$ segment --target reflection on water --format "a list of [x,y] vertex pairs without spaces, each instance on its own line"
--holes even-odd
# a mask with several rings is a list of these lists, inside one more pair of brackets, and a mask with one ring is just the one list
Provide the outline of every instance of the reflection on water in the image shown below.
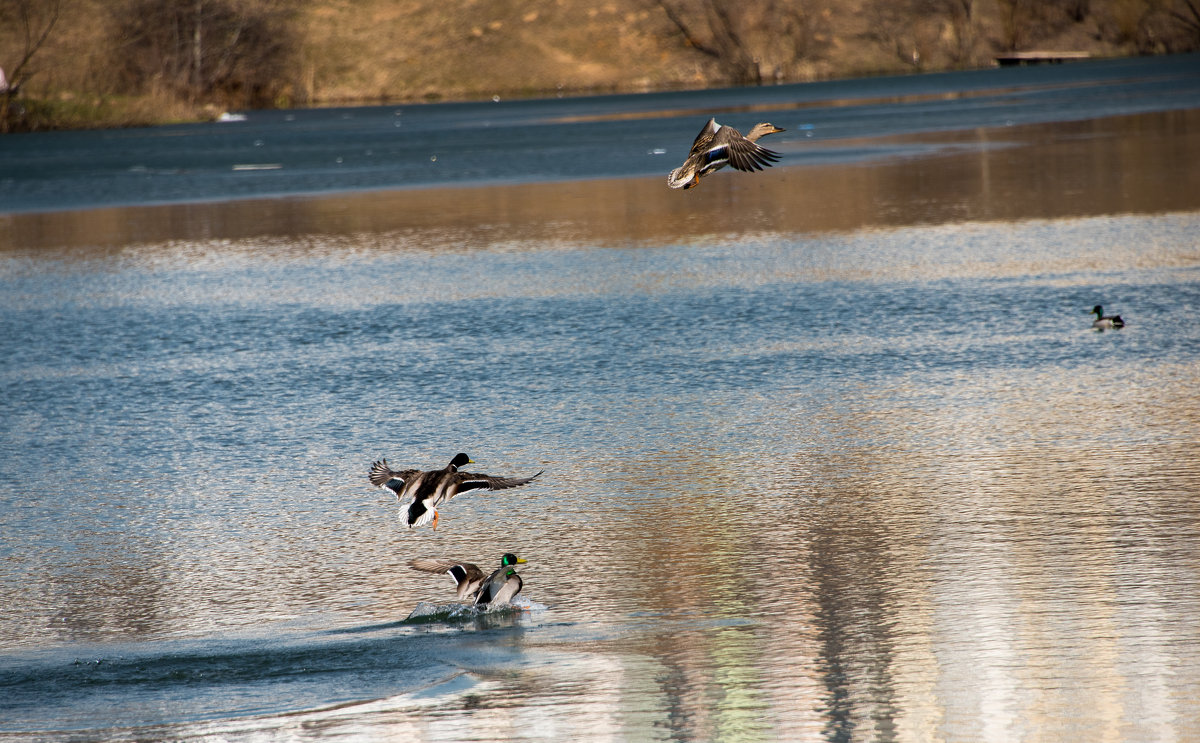
[[812,232],[941,223],[947,221],[1048,218],[1188,210],[1200,208],[1200,175],[1191,164],[1200,160],[1200,109],[1036,126],[1022,126],[807,145],[805,152],[815,160],[823,149],[863,150],[884,159],[855,166],[776,167],[750,176],[730,174],[682,195],[663,186],[664,177],[509,186],[504,188],[443,188],[319,197],[0,216],[0,249],[82,246],[114,252],[145,243],[274,236],[285,239],[273,247],[302,253],[339,246],[339,239],[314,241],[311,235],[380,235],[378,247],[389,252],[399,243],[444,248],[514,245],[523,250],[579,241],[610,246],[708,239],[715,235],[767,232]]
[[[825,584],[818,589],[841,697],[848,722],[864,710],[919,727],[904,739],[1097,739],[1124,729],[1136,738],[1159,739],[1180,716],[1166,682],[1197,654],[1197,634],[1180,624],[1168,632],[1189,649],[1170,661],[1163,656],[1161,622],[1178,622],[1197,607],[1170,587],[1195,584],[1195,514],[1188,494],[1162,492],[1155,484],[1166,480],[1191,492],[1198,475],[1194,422],[1165,437],[1154,412],[1183,391],[1175,388],[1161,398],[1148,379],[1131,379],[1099,401],[1084,387],[1052,373],[1021,376],[1019,386],[1002,381],[959,385],[942,391],[936,412],[905,411],[880,422],[913,438],[856,463],[836,462],[838,469],[862,474],[861,481],[829,487],[830,501],[851,500],[843,509],[825,505],[812,515],[824,520],[814,571]],[[1118,425],[1112,418],[1117,409],[1131,416]],[[929,709],[921,700],[939,700],[941,709]]]
[[[0,432],[0,587],[10,608],[0,622],[0,736],[120,739],[683,740],[1185,740],[1200,737],[1200,401],[1200,253],[1193,113],[971,135],[949,155],[835,170],[801,168],[707,181],[687,208],[658,182],[594,182],[7,218],[0,275],[0,384],[7,410]],[[505,550],[526,556],[524,597],[548,608],[494,624],[402,624],[417,603],[449,601],[453,587],[407,569],[412,556],[442,555],[491,564]],[[438,531],[403,529],[393,497],[366,484],[369,461],[436,467],[461,448],[488,472],[548,471],[521,493],[465,494],[445,507]],[[1127,318],[1124,331],[1094,333],[1087,310],[1098,301]],[[696,220],[695,204],[716,206],[713,221]]]

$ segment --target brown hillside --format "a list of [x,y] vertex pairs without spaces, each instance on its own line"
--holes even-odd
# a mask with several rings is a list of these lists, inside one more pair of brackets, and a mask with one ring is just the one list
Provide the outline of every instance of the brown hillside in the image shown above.
[[[49,125],[105,125],[192,118],[230,108],[486,98],[589,92],[641,91],[988,66],[999,52],[1016,49],[1076,50],[1104,56],[1200,49],[1200,17],[1189,25],[1189,0],[703,0],[463,0],[457,4],[433,0],[198,0],[206,13],[220,11],[233,18],[257,17],[256,49],[245,49],[248,25],[228,32],[244,46],[221,48],[216,16],[206,20],[203,77],[193,70],[189,19],[195,0],[0,0],[0,66],[12,72],[23,52],[22,30],[11,9],[20,3],[62,3],[62,13],[47,42],[27,66],[21,101],[26,128]],[[178,7],[177,29],[149,38],[163,22],[130,23],[152,8]],[[175,58],[161,50],[173,37],[179,45]]]

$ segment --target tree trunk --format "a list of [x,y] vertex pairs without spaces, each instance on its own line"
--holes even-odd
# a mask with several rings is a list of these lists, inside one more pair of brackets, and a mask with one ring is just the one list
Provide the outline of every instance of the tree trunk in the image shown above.
[[192,95],[193,99],[201,93],[203,80],[202,73],[203,52],[202,37],[202,22],[203,0],[195,0],[195,21],[192,42]]

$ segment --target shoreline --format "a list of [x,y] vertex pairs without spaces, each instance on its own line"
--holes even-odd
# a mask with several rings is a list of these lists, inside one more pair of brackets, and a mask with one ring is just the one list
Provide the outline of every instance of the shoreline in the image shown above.
[[[1,132],[0,136],[65,132],[98,132],[209,124],[239,121],[246,115],[355,109],[472,104],[496,102],[533,102],[578,99],[718,93],[736,90],[750,94],[781,88],[810,85],[834,85],[864,81],[931,78],[941,75],[984,73],[1011,66],[994,61],[986,65],[921,69],[887,68],[865,71],[846,71],[804,79],[790,79],[751,85],[737,85],[715,80],[648,86],[633,84],[610,84],[565,88],[495,88],[434,97],[418,93],[384,96],[332,97],[315,100],[305,105],[276,107],[258,107],[220,106],[210,103],[187,104],[176,100],[157,100],[152,96],[126,96],[103,94],[87,96],[63,92],[58,100],[43,98],[27,100],[44,109],[63,109],[71,119],[59,123]],[[1070,60],[1069,65],[1113,62],[1117,63],[1182,56],[1199,53],[1184,52],[1158,55],[1094,54]],[[109,117],[92,120],[72,112],[90,106],[94,108],[110,107],[113,112]],[[27,99],[13,98],[14,106]],[[92,103],[80,102],[79,98],[89,98]],[[149,116],[138,111],[155,111]]]
[[955,132],[1100,119],[1108,117],[1200,108],[1200,54],[1170,58],[1104,61],[1049,69],[1011,68],[988,71],[695,92],[519,101],[264,112],[226,123],[97,132],[29,134],[0,140],[0,216],[119,207],[326,196],[359,193],[662,176],[684,155],[700,122],[712,115],[738,127],[768,117],[787,130],[770,140],[784,158],[778,166],[834,164],[892,156],[907,147],[933,147],[921,136],[953,140]]
[[[117,125],[216,118],[223,111],[284,109],[299,106],[390,105],[542,96],[693,90],[729,85],[794,83],[935,72],[986,70],[1006,58],[1025,58],[1038,50],[1051,50],[1055,60],[1131,58],[1194,51],[1198,44],[1189,22],[1169,5],[1131,7],[1117,0],[1049,6],[988,2],[926,6],[859,0],[822,6],[749,4],[724,21],[698,7],[679,2],[623,0],[594,4],[471,0],[450,8],[418,0],[359,0],[353,3],[312,0],[289,4],[204,0],[211,8],[204,24],[192,24],[192,12],[182,12],[172,24],[159,17],[140,22],[137,14],[98,0],[81,0],[59,14],[24,17],[0,28],[0,49],[10,50],[0,61],[26,93],[38,127]],[[11,55],[44,29],[47,37],[30,65],[19,64]],[[224,60],[223,75],[201,63],[204,58]],[[234,28],[218,9],[230,7],[241,25]],[[175,4],[145,3],[138,7],[193,7],[190,1]]]
[[[700,188],[683,195],[666,189],[661,178],[639,175],[614,178],[413,187],[148,205],[144,204],[0,215],[0,251],[93,248],[183,240],[273,241],[313,234],[425,235],[428,245],[479,247],[515,240],[540,241],[550,245],[583,243],[618,245],[665,239],[686,240],[736,232],[828,232],[946,222],[1085,217],[1109,214],[1200,211],[1200,174],[1188,170],[1187,162],[1200,162],[1200,108],[1074,121],[839,140],[834,143],[858,155],[833,162],[799,162],[749,175],[729,171],[709,179]],[[1033,162],[1051,163],[1061,158],[1084,159],[1105,172],[1121,172],[1123,189],[1099,182],[1074,183],[1068,193],[1051,179],[1032,184],[1012,175]],[[756,205],[751,211],[728,210],[727,205],[747,198]],[[698,225],[696,213],[715,217]]]

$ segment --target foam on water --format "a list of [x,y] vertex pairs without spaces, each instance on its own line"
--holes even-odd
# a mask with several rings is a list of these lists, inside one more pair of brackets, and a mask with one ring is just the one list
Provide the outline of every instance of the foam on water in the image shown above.
[[525,615],[541,615],[548,609],[545,605],[534,602],[519,594],[506,604],[494,604],[482,607],[471,604],[460,603],[438,604],[423,601],[418,603],[406,619],[406,623],[462,622],[475,620],[486,617]]

